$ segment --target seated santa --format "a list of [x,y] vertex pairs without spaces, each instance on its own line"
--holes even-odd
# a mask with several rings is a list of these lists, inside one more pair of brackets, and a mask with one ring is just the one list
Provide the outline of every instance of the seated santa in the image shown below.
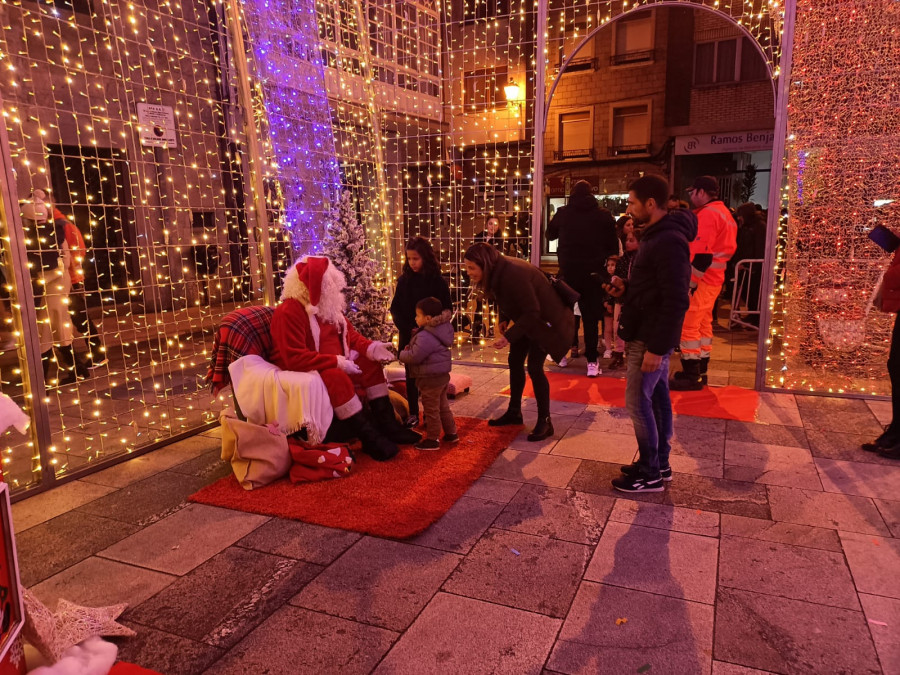
[[[379,461],[389,460],[398,453],[397,444],[411,444],[420,441],[420,435],[402,426],[395,416],[394,409],[389,399],[382,363],[393,361],[395,357],[388,344],[369,340],[359,334],[347,321],[344,315],[346,304],[343,292],[346,286],[345,276],[324,257],[308,256],[289,268],[285,275],[280,305],[276,307],[271,322],[272,349],[270,355],[271,362],[282,370],[307,372],[318,371],[326,387],[335,415],[362,444],[364,452]],[[365,390],[368,406],[368,412],[354,390],[357,383]]]

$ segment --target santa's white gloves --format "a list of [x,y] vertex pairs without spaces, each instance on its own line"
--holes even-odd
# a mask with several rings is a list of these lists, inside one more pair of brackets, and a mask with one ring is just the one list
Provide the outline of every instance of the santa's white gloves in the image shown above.
[[395,361],[396,357],[393,352],[389,349],[391,343],[379,342],[372,342],[367,350],[367,356],[373,361],[382,363]]
[[349,375],[358,375],[362,373],[361,368],[351,360],[343,356],[339,355],[337,357],[337,367]]

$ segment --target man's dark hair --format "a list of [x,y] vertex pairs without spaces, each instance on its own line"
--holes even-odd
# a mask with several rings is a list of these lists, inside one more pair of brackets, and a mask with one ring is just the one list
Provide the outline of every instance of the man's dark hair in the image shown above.
[[434,297],[428,297],[419,301],[416,306],[416,309],[421,310],[424,315],[430,317],[435,317],[440,316],[443,311],[443,307],[441,301]]
[[632,183],[628,188],[630,192],[634,192],[637,199],[644,204],[651,198],[655,200],[658,208],[664,208],[668,199],[669,193],[669,184],[663,177],[656,175],[645,175]]

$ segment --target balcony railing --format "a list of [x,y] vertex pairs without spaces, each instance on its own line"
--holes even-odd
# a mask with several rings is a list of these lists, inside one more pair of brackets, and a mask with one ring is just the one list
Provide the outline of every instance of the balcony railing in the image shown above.
[[594,151],[591,147],[585,149],[574,149],[559,151],[554,151],[554,160],[558,161],[580,159],[594,159]]
[[610,57],[610,61],[611,65],[622,65],[638,63],[652,61],[654,56],[654,50],[649,50],[635,51],[619,54],[615,54]]
[[632,145],[630,146],[609,146],[607,155],[611,157],[615,157],[650,154],[650,145]]

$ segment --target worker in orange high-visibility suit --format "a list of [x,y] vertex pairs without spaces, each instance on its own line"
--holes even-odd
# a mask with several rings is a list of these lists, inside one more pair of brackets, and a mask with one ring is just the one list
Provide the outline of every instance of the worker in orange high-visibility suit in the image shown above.
[[685,316],[680,341],[682,372],[677,374],[671,384],[672,390],[700,390],[707,382],[707,371],[712,349],[713,332],[712,311],[724,283],[726,266],[736,249],[737,226],[727,207],[719,198],[719,184],[714,176],[699,176],[689,190],[691,202],[698,220],[698,236],[690,245],[692,261],[691,297],[690,306]]

